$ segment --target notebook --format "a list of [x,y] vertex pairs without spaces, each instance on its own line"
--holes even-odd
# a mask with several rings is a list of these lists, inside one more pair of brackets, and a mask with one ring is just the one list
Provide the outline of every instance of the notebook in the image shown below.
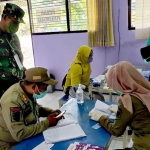
[[94,107],[90,112],[94,111],[92,110],[97,110],[101,112],[105,115],[110,119],[116,119],[116,113],[114,113],[107,108],[110,106],[105,103],[99,100],[97,100]]
[[43,132],[43,135],[46,143],[53,143],[69,140],[82,137],[86,136],[86,135],[80,126],[77,122],[72,116],[70,113],[67,113],[64,115],[65,119],[63,119],[59,120],[58,124],[56,126],[48,128],[48,129]]

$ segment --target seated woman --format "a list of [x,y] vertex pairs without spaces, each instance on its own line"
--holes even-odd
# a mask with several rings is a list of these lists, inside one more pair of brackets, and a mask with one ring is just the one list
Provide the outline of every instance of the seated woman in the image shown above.
[[[66,80],[64,86],[64,91],[66,94],[68,90],[69,95],[74,98],[76,97],[76,91],[79,85],[80,83],[82,88],[84,92],[84,99],[90,99],[88,91],[88,87],[90,84],[90,78],[91,72],[92,72],[90,63],[92,62],[93,58],[93,52],[91,48],[87,46],[80,46],[75,59],[71,64],[70,68],[66,77]],[[96,99],[103,100],[104,102],[104,98],[102,94],[98,93],[97,95],[96,93]]]
[[[105,116],[102,113],[93,111],[90,115],[91,115],[91,119],[99,121],[100,124],[110,133],[115,136],[121,136],[124,132],[127,126],[131,128],[133,132],[132,136],[133,144],[132,148],[129,150],[150,150],[150,84],[136,69],[132,64],[128,62],[123,61],[118,63],[109,69],[105,76],[106,81],[109,87],[111,87],[115,92],[119,91],[123,94],[120,95],[118,100],[119,104],[115,122],[114,123],[112,122]],[[112,105],[111,108],[112,110]]]

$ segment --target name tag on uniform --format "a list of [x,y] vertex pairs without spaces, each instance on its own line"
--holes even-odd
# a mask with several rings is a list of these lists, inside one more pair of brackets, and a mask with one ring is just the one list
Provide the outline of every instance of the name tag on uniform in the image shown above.
[[28,116],[32,111],[32,109],[29,103],[28,106],[27,104],[23,111],[23,113],[24,117]]
[[16,55],[15,53],[14,58],[20,70],[24,69],[23,68],[23,65],[21,63],[19,58],[17,54]]

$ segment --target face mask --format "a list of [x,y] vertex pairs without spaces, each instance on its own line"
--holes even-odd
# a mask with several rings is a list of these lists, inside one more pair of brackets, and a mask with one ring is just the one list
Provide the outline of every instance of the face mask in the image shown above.
[[87,63],[91,63],[93,60],[93,56],[89,56],[87,62]]
[[143,59],[145,63],[150,64],[150,62],[147,62],[147,59]]
[[39,90],[37,86],[38,92],[41,94],[35,94],[34,92],[33,97],[33,98],[38,99],[42,98],[47,94],[47,90],[43,92],[39,92]]
[[119,91],[117,91],[117,95],[120,96],[122,93]]
[[14,22],[11,22],[9,26],[9,27],[6,28],[7,33],[11,33],[12,34],[17,32],[19,27],[19,24]]

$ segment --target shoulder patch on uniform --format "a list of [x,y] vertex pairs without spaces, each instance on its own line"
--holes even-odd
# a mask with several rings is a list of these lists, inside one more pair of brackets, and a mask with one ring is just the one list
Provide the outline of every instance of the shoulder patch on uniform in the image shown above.
[[11,107],[10,109],[11,121],[14,122],[20,122],[22,118],[22,112],[20,107]]
[[119,119],[120,118],[122,114],[122,110],[118,107],[118,110],[116,115],[116,119]]
[[23,95],[21,96],[23,101],[26,103],[27,102],[28,102],[27,96],[25,94],[21,94]]

